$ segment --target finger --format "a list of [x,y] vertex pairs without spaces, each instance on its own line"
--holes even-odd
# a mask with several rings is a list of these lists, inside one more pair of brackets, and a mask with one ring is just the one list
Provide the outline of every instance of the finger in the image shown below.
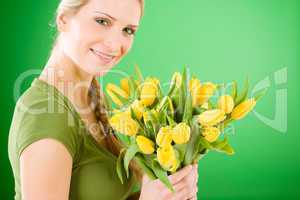
[[191,198],[197,197],[198,188],[196,187],[194,187],[188,194],[188,199],[193,199]]
[[187,200],[195,196],[196,192],[195,190],[196,188],[191,189],[187,187],[182,188],[180,191],[174,193],[171,197],[172,200]]
[[188,186],[193,187],[196,185],[197,185],[198,174],[197,169],[198,168],[193,167],[193,169],[187,176],[183,178],[180,182],[182,182],[183,179],[184,181]]
[[169,178],[170,181],[173,185],[180,181],[182,179],[190,173],[192,169],[193,169],[191,165],[188,165],[186,166],[174,174],[170,175]]
[[187,200],[187,197],[185,197],[186,195],[184,194],[188,193],[186,191],[186,187],[181,188],[179,191],[176,191],[173,193],[166,195],[166,199],[175,200]]
[[194,180],[193,184],[196,185],[197,185],[199,175],[198,174],[198,166],[196,166],[195,169]]
[[173,187],[175,191],[175,192],[179,192],[182,188],[187,187],[188,187],[188,183],[183,179],[182,180],[175,184]]

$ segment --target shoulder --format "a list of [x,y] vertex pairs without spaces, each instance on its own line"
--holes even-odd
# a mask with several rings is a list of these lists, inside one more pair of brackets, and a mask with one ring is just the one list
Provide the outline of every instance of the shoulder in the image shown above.
[[38,87],[29,87],[18,100],[16,105],[10,130],[10,141],[14,140],[15,147],[18,155],[19,156],[24,149],[33,142],[46,138],[51,138],[56,140],[64,145],[70,153],[73,158],[78,150],[78,146],[80,142],[80,137],[79,122],[74,113],[67,104],[63,98],[58,95],[56,91],[42,90]]

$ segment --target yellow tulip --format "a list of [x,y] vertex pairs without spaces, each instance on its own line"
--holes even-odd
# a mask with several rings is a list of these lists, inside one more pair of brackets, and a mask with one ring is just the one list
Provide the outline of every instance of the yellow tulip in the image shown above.
[[141,101],[145,106],[149,106],[152,105],[158,95],[159,85],[159,80],[154,78],[147,78],[143,84],[141,86],[141,93],[140,97]]
[[108,85],[107,83],[106,90],[108,94],[111,98],[113,102],[119,106],[122,106],[123,105],[122,101],[116,96],[118,95],[126,99],[130,98],[129,97],[127,93],[119,87],[113,84],[109,83]]
[[193,91],[200,87],[201,86],[200,81],[199,79],[193,78],[189,81],[189,91],[193,93]]
[[172,141],[172,139],[173,131],[171,127],[167,126],[165,127],[161,127],[156,137],[156,142],[159,146],[163,147],[166,146],[171,145]]
[[178,89],[181,85],[182,81],[182,76],[179,72],[175,72],[172,77],[171,82],[176,84],[176,86]]
[[228,95],[224,95],[220,97],[218,101],[218,108],[222,110],[227,114],[231,113],[234,107],[234,101],[232,97],[233,96]]
[[185,123],[184,122],[177,124],[173,129],[173,138],[172,136],[173,141],[177,144],[183,144],[188,142],[190,138],[191,132],[190,127]]
[[205,128],[203,132],[202,133],[202,134],[207,141],[212,142],[216,141],[218,138],[220,134],[220,130],[218,128],[214,127],[208,127],[206,128]]
[[168,170],[171,172],[175,172],[180,165],[180,163],[179,159],[175,157],[175,159],[173,161],[171,168]]
[[139,135],[136,137],[136,141],[139,148],[142,152],[142,153],[147,154],[151,154],[153,153],[155,149],[154,148],[155,145],[154,142],[146,137]]
[[223,110],[217,109],[212,109],[214,110],[209,110],[202,113],[198,116],[198,120],[201,125],[206,126],[213,126],[224,120],[226,118],[225,113]]
[[158,118],[158,113],[155,109],[151,109],[151,110],[144,112],[143,113],[143,118],[145,123],[150,121],[151,117],[151,113],[152,114],[157,118]]
[[194,86],[193,90],[191,94],[192,94],[192,103],[194,107],[197,106],[201,105],[206,102],[212,96],[216,89],[216,85],[210,82],[206,82],[199,87],[195,87],[195,84],[193,84]]
[[139,124],[134,120],[133,120],[128,112],[121,112],[113,115],[109,120],[109,122],[113,129],[125,135],[131,136],[136,135],[139,129]]
[[120,80],[120,85],[122,89],[126,92],[128,96],[130,95],[130,91],[129,80],[128,78],[124,78]]
[[144,110],[144,106],[141,101],[135,100],[131,105],[129,108],[129,109],[131,108],[135,114],[138,119],[141,119],[143,115]]
[[237,120],[242,118],[254,108],[256,104],[256,102],[254,98],[250,98],[252,99],[248,99],[240,104],[236,107],[234,108],[231,114],[231,118]]
[[163,147],[159,147],[157,150],[157,157],[158,161],[163,168],[168,171],[175,172],[178,167],[180,163],[176,156],[176,154],[174,148],[170,145]]
[[110,97],[115,104],[120,107],[124,105],[123,104],[119,98],[113,93],[111,91],[107,90],[107,92]]

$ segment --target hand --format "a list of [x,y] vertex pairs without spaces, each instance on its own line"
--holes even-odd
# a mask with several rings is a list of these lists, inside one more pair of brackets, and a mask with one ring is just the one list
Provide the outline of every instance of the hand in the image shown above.
[[175,191],[173,194],[159,179],[154,180],[150,180],[145,174],[143,177],[142,187],[141,189],[140,200],[197,200],[197,193],[198,189],[197,185],[198,175],[198,164],[193,164],[195,165],[190,165],[186,166],[182,169],[172,175],[168,176],[170,181]]

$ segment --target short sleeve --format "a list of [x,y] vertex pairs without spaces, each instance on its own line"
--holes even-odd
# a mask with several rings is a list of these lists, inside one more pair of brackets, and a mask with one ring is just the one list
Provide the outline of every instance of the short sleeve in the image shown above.
[[42,101],[31,106],[25,111],[20,111],[21,115],[20,114],[21,119],[18,125],[16,144],[18,158],[24,149],[32,143],[41,139],[49,138],[54,139],[58,141],[64,145],[69,152],[74,161],[77,155],[79,143],[79,136],[78,132],[76,128],[76,122],[72,113],[66,106],[62,105],[58,106],[57,102],[54,103],[52,108],[49,104],[49,101]]

